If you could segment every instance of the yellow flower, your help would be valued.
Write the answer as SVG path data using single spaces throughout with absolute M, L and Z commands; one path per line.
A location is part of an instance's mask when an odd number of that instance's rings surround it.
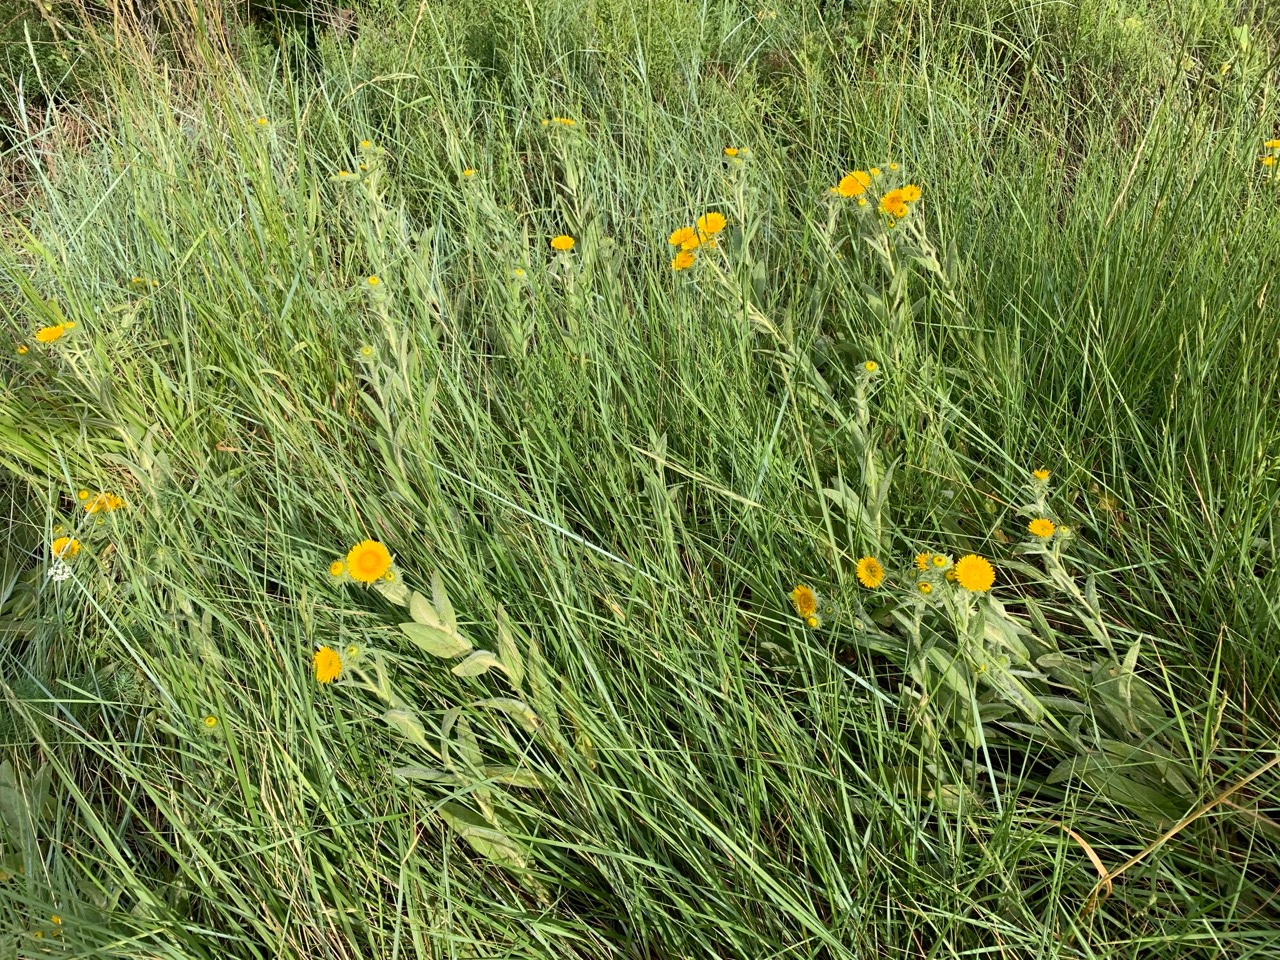
M 382 282 L 379 276 L 375 275 L 367 277 L 366 283 L 371 287 L 378 287 Z
M 907 214 L 909 209 L 901 189 L 889 190 L 880 198 L 879 205 L 881 212 L 900 219 L 904 218 Z
M 79 489 L 76 495 L 78 500 L 83 501 L 89 499 L 91 493 L 86 489 Z
M 351 548 L 346 558 L 347 569 L 352 578 L 362 583 L 371 584 L 386 575 L 391 568 L 392 558 L 386 546 L 379 541 L 365 540 Z
M 734 147 L 725 147 L 723 152 L 725 156 L 730 157 L 737 157 L 739 153 L 738 148 Z
M 366 344 L 360 347 L 358 351 L 360 357 L 367 359 L 373 357 L 375 352 L 374 348 L 370 345 Z
M 1050 538 L 1054 535 L 1056 528 L 1053 522 L 1045 518 L 1038 518 L 1030 521 L 1028 528 L 1031 533 L 1038 537 L 1046 539 Z
M 367 139 L 363 139 L 365 140 L 360 141 L 359 146 L 362 150 L 367 150 L 371 149 L 373 145 L 371 141 Z
M 949 562 L 948 558 L 946 556 L 939 554 L 934 554 L 931 560 L 934 567 L 938 568 L 942 568 L 947 566 Z
M 858 561 L 856 572 L 857 578 L 863 586 L 873 589 L 879 586 L 884 580 L 885 572 L 879 561 L 875 557 L 865 556 Z
M 875 167 L 870 168 L 870 172 L 873 177 L 879 177 L 882 173 L 879 167 Z
M 340 676 L 343 666 L 340 656 L 328 646 L 320 646 L 313 657 L 313 668 L 316 680 L 322 684 L 330 683 Z
M 857 170 L 845 175 L 839 182 L 836 189 L 840 196 L 847 198 L 853 198 L 863 193 L 870 184 L 870 177 L 865 171 Z
M 793 607 L 800 617 L 807 619 L 815 616 L 818 604 L 818 598 L 816 592 L 806 584 L 798 584 L 791 593 L 790 597 Z
M 857 203 L 859 207 L 864 207 L 868 206 L 868 200 L 864 197 L 858 197 Z
M 81 546 L 80 542 L 75 538 L 68 536 L 63 536 L 54 540 L 51 546 L 51 551 L 54 558 L 62 560 L 69 560 L 73 558 L 80 552 Z
M 933 586 L 930 582 L 918 582 L 918 589 L 921 594 L 926 595 L 932 594 Z
M 920 553 L 916 555 L 914 562 L 916 569 L 923 571 L 928 570 L 931 556 L 927 553 Z
M 462 171 L 463 177 L 468 178 L 474 177 L 476 172 L 474 168 L 467 168 Z
M 110 513 L 125 505 L 123 499 L 111 492 L 102 492 L 84 502 L 84 508 L 87 513 L 92 514 L 103 512 Z
M 17 355 L 25 355 L 29 352 L 29 348 L 24 344 L 20 344 L 16 349 Z
M 59 915 L 54 915 L 50 918 L 53 925 L 62 925 L 62 919 Z
M 568 235 L 559 235 L 551 239 L 550 244 L 553 249 L 566 252 L 572 250 L 575 245 L 575 241 L 573 237 Z
M 1271 149 L 1280 149 L 1280 138 L 1268 140 L 1264 144 L 1264 148 Z
M 958 560 L 955 567 L 955 579 L 958 584 L 965 589 L 974 592 L 985 592 L 990 590 L 995 580 L 995 572 L 990 562 L 979 556 L 971 554 L 963 557 Z
M 673 271 L 681 271 L 690 268 L 694 263 L 696 259 L 696 254 L 688 250 L 680 250 L 671 261 L 671 267 Z
M 363 652 L 363 648 L 359 644 L 351 643 L 345 649 L 345 655 L 350 659 L 356 658 Z
M 1033 471 L 1033 477 L 1039 481 L 1047 481 L 1050 477 L 1052 472 L 1047 469 L 1041 468 Z
M 349 178 L 351 175 L 350 171 L 343 169 L 339 170 L 337 176 L 341 179 Z
M 888 163 L 888 167 L 890 171 L 896 171 L 899 169 L 899 165 L 896 163 Z
M 864 370 L 869 373 L 875 373 L 878 369 L 878 363 L 872 360 L 868 360 L 863 365 Z
M 219 721 L 217 717 L 213 715 L 208 715 L 203 718 L 203 725 L 208 729 L 213 729 L 218 725 Z
M 697 234 L 693 227 L 689 226 L 683 226 L 672 233 L 668 239 L 668 243 L 673 246 L 682 246 L 688 242 L 697 240 Z
M 258 116 L 255 121 L 258 126 L 266 126 L 268 123 L 268 118 L 265 116 Z
M 819 628 L 821 624 L 821 619 L 815 615 L 806 618 L 806 622 L 807 626 L 813 629 Z
M 65 324 L 60 324 L 56 325 L 43 327 L 36 331 L 35 338 L 39 343 L 51 343 L 56 341 L 64 335 L 67 329 Z
M 718 212 L 708 212 L 697 219 L 696 224 L 699 235 L 704 239 L 719 233 L 727 226 L 726 218 Z
M 332 562 L 329 567 L 329 575 L 335 579 L 340 577 L 345 573 L 346 567 L 344 562 L 339 559 Z
M 905 184 L 899 191 L 901 197 L 905 202 L 910 203 L 918 201 L 922 194 L 920 187 L 914 184 Z
M 1260 158 L 1260 162 L 1265 166 L 1272 167 L 1277 165 L 1277 158 L 1271 155 Z

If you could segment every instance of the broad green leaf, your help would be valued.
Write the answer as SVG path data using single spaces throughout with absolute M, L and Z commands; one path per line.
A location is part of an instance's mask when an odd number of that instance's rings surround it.
M 446 803 L 438 811 L 441 818 L 470 845 L 475 852 L 501 867 L 523 871 L 528 863 L 520 847 L 503 832 L 486 821 L 479 815 L 455 803 Z
M 412 711 L 401 709 L 394 709 L 384 713 L 382 719 L 407 739 L 420 746 L 430 749 L 425 736 L 425 729 Z
M 428 782 L 454 786 L 460 784 L 460 778 L 454 773 L 436 768 L 414 765 L 395 768 L 391 771 L 393 775 L 405 780 Z
M 393 582 L 379 581 L 373 587 L 390 602 L 398 606 L 405 606 L 409 602 L 410 592 L 403 582 L 398 578 Z
M 492 782 L 510 786 L 535 789 L 545 789 L 545 784 L 533 771 L 503 766 L 490 766 L 483 769 L 484 776 Z
M 482 675 L 493 666 L 498 664 L 498 659 L 491 651 L 483 650 L 476 650 L 464 660 L 451 668 L 451 672 L 456 675 L 465 677 Z
M 479 768 L 483 761 L 483 756 L 478 742 L 466 717 L 459 715 L 455 726 L 456 732 L 455 741 L 458 747 L 458 751 L 464 761 L 473 768 Z
M 439 629 L 443 629 L 444 625 L 436 610 L 426 598 L 420 593 L 415 591 L 411 594 L 408 604 L 409 611 L 413 620 L 418 623 Z
M 468 652 L 472 649 L 470 642 L 458 634 L 417 622 L 407 622 L 399 624 L 402 630 L 414 644 L 430 655 L 445 659 L 453 658 Z
M 434 571 L 432 575 L 432 589 L 433 603 L 443 625 L 452 632 L 457 632 L 457 618 L 446 592 L 443 581 L 438 571 Z

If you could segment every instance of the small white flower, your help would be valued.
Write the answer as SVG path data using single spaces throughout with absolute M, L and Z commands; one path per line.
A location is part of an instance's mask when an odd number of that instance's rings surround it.
M 47 578 L 55 582 L 61 582 L 70 578 L 72 574 L 71 566 L 60 559 L 56 559 L 50 566 L 47 573 Z

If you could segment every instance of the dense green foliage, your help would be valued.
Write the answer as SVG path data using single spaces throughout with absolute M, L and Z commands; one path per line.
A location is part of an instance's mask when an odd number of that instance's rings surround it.
M 1279 180 L 1258 159 L 1279 131 L 1278 18 L 1268 4 L 929 0 L 755 7 L 728 0 L 575 0 L 361 5 L 357 32 L 318 31 L 315 57 L 294 56 L 263 30 L 230 27 L 225 46 L 172 20 L 109 37 L 104 98 L 36 115 L 13 96 L 6 167 L 21 174 L 0 244 L 0 468 L 7 522 L 0 557 L 0 957 L 764 957 L 1268 957 L 1280 949 L 1277 786 L 1280 439 Z M 910 633 L 917 551 L 988 556 L 997 570 L 990 638 L 1033 650 L 1023 681 L 1050 710 L 1032 720 L 940 614 Z M 846 171 L 894 162 L 924 196 L 898 230 L 829 191 Z M 366 537 L 386 543 L 415 599 L 331 578 L 330 564 Z M 1062 578 L 1026 548 L 1029 471 L 1052 470 L 1044 512 L 1069 529 Z M 675 273 L 667 235 L 710 209 L 729 217 L 719 248 Z M 787 597 L 802 582 L 823 594 L 822 626 L 807 629 Z M 321 643 L 349 657 L 339 683 L 318 685 L 310 658 Z M 873 553 L 890 571 L 876 591 L 859 586 L 854 566 Z M 84 545 L 62 576 L 49 551 L 60 535 Z M 449 669 L 471 647 L 494 651 L 493 669 Z M 97 491 L 121 493 L 123 509 L 87 513 Z M 1098 897 L 1098 875 L 1143 854 Z M 568 256 L 547 246 L 558 233 L 577 239 Z M 35 331 L 74 322 L 48 345 Z

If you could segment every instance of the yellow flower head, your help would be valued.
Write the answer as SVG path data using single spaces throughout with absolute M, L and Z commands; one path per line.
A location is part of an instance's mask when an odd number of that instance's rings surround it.
M 17 346 L 16 351 L 18 355 L 25 355 L 29 352 L 29 348 L 25 344 L 21 344 Z
M 669 236 L 668 243 L 673 246 L 682 246 L 691 241 L 697 241 L 697 234 L 693 227 L 689 226 L 683 226 L 676 230 Z
M 857 203 L 859 207 L 865 207 L 869 205 L 868 200 L 864 197 L 858 197 Z
M 922 194 L 921 188 L 914 184 L 905 184 L 899 191 L 902 199 L 908 203 L 915 202 L 919 200 Z
M 695 262 L 696 258 L 696 254 L 689 250 L 680 250 L 671 261 L 671 267 L 673 271 L 681 271 L 690 268 Z
M 933 585 L 930 582 L 922 581 L 917 584 L 919 592 L 924 595 L 928 595 L 932 593 L 933 589 Z
M 366 359 L 374 357 L 375 350 L 371 345 L 365 344 L 360 347 L 358 351 L 359 356 Z
M 344 179 L 348 178 L 352 175 L 350 171 L 343 169 L 338 171 L 337 175 L 339 179 Z
M 863 363 L 863 369 L 868 373 L 875 373 L 878 369 L 878 362 L 871 360 L 869 360 Z
M 76 496 L 78 500 L 83 501 L 87 500 L 90 496 L 90 492 L 86 489 L 81 489 L 77 491 Z
M 875 557 L 865 556 L 858 561 L 856 572 L 857 578 L 862 585 L 871 589 L 878 587 L 884 580 L 885 572 L 881 564 Z
M 1260 162 L 1265 166 L 1269 167 L 1273 167 L 1277 165 L 1277 157 L 1273 155 L 1269 155 L 1264 157 L 1260 158 Z
M 322 684 L 327 684 L 337 679 L 341 674 L 343 666 L 340 656 L 328 646 L 320 646 L 313 657 L 313 668 L 316 680 Z
M 266 126 L 268 123 L 268 118 L 265 116 L 258 116 L 255 121 L 258 126 Z
M 846 174 L 839 182 L 835 190 L 841 196 L 847 198 L 856 197 L 864 193 L 870 183 L 870 176 L 864 171 L 859 170 Z
M 995 580 L 995 571 L 989 561 L 979 556 L 971 554 L 963 557 L 957 561 L 954 572 L 956 582 L 965 589 L 974 592 L 985 592 L 990 590 Z
M 100 492 L 91 499 L 87 499 L 83 506 L 87 513 L 92 514 L 103 512 L 110 513 L 124 506 L 123 499 L 111 492 Z
M 371 584 L 383 577 L 390 571 L 392 564 L 392 557 L 387 547 L 379 541 L 365 540 L 352 547 L 346 558 L 347 571 L 352 578 L 362 583 Z
M 734 147 L 725 147 L 723 152 L 725 156 L 733 158 L 738 156 L 739 152 L 738 148 Z
M 932 565 L 936 568 L 943 568 L 947 566 L 950 561 L 945 555 L 939 554 L 934 554 L 931 559 Z
M 818 629 L 821 625 L 821 620 L 817 615 L 806 618 L 806 622 L 807 626 L 813 629 Z
M 570 251 L 575 247 L 575 241 L 573 237 L 568 235 L 559 235 L 551 239 L 550 244 L 554 250 L 565 252 Z
M 696 224 L 699 235 L 704 239 L 719 233 L 727 226 L 726 218 L 718 212 L 708 212 L 697 219 Z
M 471 178 L 475 176 L 476 170 L 473 168 L 467 168 L 462 171 L 462 176 L 466 178 Z
M 208 715 L 203 718 L 203 725 L 208 729 L 216 728 L 219 722 L 218 718 L 213 715 Z
M 1041 468 L 1033 471 L 1033 476 L 1035 480 L 1043 482 L 1049 480 L 1052 472 L 1047 469 Z
M 1264 143 L 1264 147 L 1268 149 L 1280 149 L 1280 138 L 1268 140 Z
M 345 562 L 339 559 L 332 562 L 329 567 L 329 575 L 335 579 L 340 577 L 345 573 L 346 567 Z
M 35 338 L 39 343 L 51 343 L 56 341 L 62 337 L 65 333 L 67 328 L 65 324 L 56 325 L 43 327 L 36 331 Z
M 380 286 L 382 282 L 380 277 L 376 275 L 367 276 L 366 282 L 369 287 L 375 287 Z
M 877 167 L 871 167 L 870 170 L 870 174 L 874 177 L 878 177 L 882 175 L 882 171 Z
M 359 144 L 360 149 L 364 150 L 368 150 L 372 149 L 373 143 L 369 140 L 364 138 Z
M 51 551 L 54 558 L 62 560 L 69 560 L 73 558 L 80 552 L 81 546 L 80 542 L 75 538 L 68 536 L 63 536 L 54 540 L 51 545 Z
M 1054 523 L 1048 519 L 1044 518 L 1037 518 L 1030 521 L 1028 528 L 1031 533 L 1037 537 L 1045 539 L 1051 538 L 1055 534 L 1056 527 Z
M 909 210 L 902 189 L 889 190 L 880 198 L 879 207 L 881 212 L 896 218 L 901 219 L 905 217 Z
M 918 553 L 915 557 L 914 563 L 917 570 L 924 571 L 929 570 L 930 558 L 930 554 L 926 553 Z
M 888 164 L 889 171 L 897 171 L 899 168 L 899 164 L 892 162 Z
M 809 585 L 799 584 L 793 590 L 790 595 L 791 602 L 798 616 L 807 619 L 816 616 L 818 604 L 818 597 L 816 593 Z

